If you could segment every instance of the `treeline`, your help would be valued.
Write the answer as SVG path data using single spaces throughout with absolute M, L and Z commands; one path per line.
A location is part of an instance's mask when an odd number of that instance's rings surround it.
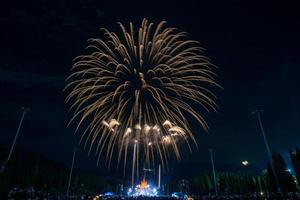
M 293 167 L 292 169 L 288 169 L 286 163 L 281 155 L 277 153 L 273 153 L 273 160 L 274 168 L 277 178 L 276 178 L 274 173 L 271 167 L 270 163 L 267 163 L 266 169 L 262 171 L 262 173 L 256 176 L 248 174 L 237 172 L 216 172 L 217 187 L 217 191 L 221 194 L 233 194 L 257 192 L 279 192 L 277 191 L 286 192 L 299 192 L 300 188 L 298 183 L 300 183 L 300 152 L 299 147 L 289 152 L 291 162 Z M 198 194 L 203 194 L 214 193 L 214 185 L 212 173 L 207 171 L 205 171 L 200 174 L 190 179 L 189 188 L 191 193 Z
M 59 164 L 40 155 L 15 149 L 14 153 L 4 171 L 0 175 L 0 192 L 4 193 L 15 186 L 21 186 L 22 188 L 33 187 L 40 190 L 44 190 L 56 194 L 65 194 L 69 175 L 69 167 Z M 273 161 L 276 174 L 278 180 L 277 182 L 270 164 L 268 163 L 265 170 L 259 175 L 254 175 L 238 172 L 216 172 L 217 188 L 219 194 L 233 194 L 259 192 L 277 192 L 279 187 L 282 192 L 299 192 L 300 172 L 300 149 L 290 150 L 290 158 L 293 168 L 293 173 L 289 170 L 282 156 L 277 153 L 273 153 Z M 117 179 L 104 177 L 91 172 L 75 169 L 73 175 L 71 186 L 71 190 L 72 194 L 86 193 L 87 194 L 111 191 L 118 193 L 121 185 L 127 186 L 129 184 Z M 204 171 L 190 179 L 188 183 L 183 187 L 179 180 L 175 180 L 164 186 L 166 192 L 182 191 L 194 194 L 214 194 L 214 186 L 213 177 L 211 171 Z M 3 162 L 7 155 L 7 149 L 0 146 L 0 161 Z
M 13 154 L 5 169 L 0 175 L 0 192 L 5 193 L 13 187 L 18 186 L 23 187 L 21 188 L 33 187 L 39 190 L 43 190 L 57 194 L 64 194 L 66 191 L 69 175 L 69 167 L 59 164 L 40 155 L 20 150 L 16 148 Z M 73 194 L 86 193 L 88 194 L 96 192 L 115 191 L 117 186 L 120 182 L 119 180 L 111 178 L 105 178 L 90 172 L 74 169 L 73 174 L 71 187 L 71 191 Z M 8 154 L 7 149 L 0 147 L 0 166 Z

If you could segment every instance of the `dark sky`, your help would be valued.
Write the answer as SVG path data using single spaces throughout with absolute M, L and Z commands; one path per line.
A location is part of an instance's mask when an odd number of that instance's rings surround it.
M 127 23 L 131 21 L 140 23 L 143 17 L 155 22 L 166 20 L 170 26 L 174 26 L 189 33 L 190 38 L 200 41 L 206 49 L 206 53 L 218 67 L 219 83 L 225 88 L 214 90 L 218 97 L 219 112 L 207 115 L 207 121 L 211 128 L 208 134 L 203 132 L 198 124 L 193 124 L 193 129 L 198 138 L 199 148 L 194 150 L 193 154 L 186 154 L 182 163 L 192 163 L 196 166 L 206 165 L 209 161 L 207 148 L 215 147 L 215 157 L 218 169 L 240 165 L 241 159 L 248 159 L 253 168 L 264 169 L 267 156 L 257 122 L 251 112 L 255 107 L 264 109 L 263 120 L 272 150 L 283 153 L 287 159 L 288 149 L 300 144 L 300 108 L 299 104 L 300 94 L 299 64 L 300 27 L 299 22 L 300 18 L 299 5 L 285 1 L 280 4 L 264 1 L 187 1 L 153 1 L 123 2 L 71 0 L 33 1 L 0 1 L 0 12 L 0 46 L 0 144 L 11 145 L 21 114 L 21 105 L 30 106 L 31 112 L 26 116 L 17 145 L 21 147 L 44 155 L 50 158 L 67 164 L 71 162 L 72 150 L 78 139 L 73 134 L 73 129 L 65 127 L 70 116 L 67 111 L 62 90 L 74 57 L 84 53 L 87 38 L 102 37 L 99 28 L 103 27 L 117 29 L 116 21 Z M 81 150 L 79 156 L 78 166 L 95 169 L 95 160 Z

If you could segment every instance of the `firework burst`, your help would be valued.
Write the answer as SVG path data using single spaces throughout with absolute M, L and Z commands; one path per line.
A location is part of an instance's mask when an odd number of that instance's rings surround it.
M 118 163 L 124 162 L 124 168 L 134 145 L 137 150 L 137 156 L 136 163 L 139 163 L 139 155 L 143 157 L 144 163 L 148 165 L 154 165 L 154 158 L 158 157 L 162 165 L 166 167 L 169 156 L 173 154 L 180 160 L 179 143 L 184 142 L 190 147 L 190 142 L 197 144 L 185 116 L 190 115 L 200 123 L 206 131 L 208 127 L 203 117 L 195 110 L 197 104 L 208 110 L 217 108 L 214 102 L 215 97 L 208 87 L 218 85 L 215 81 L 214 67 L 207 57 L 203 56 L 203 50 L 197 41 L 187 39 L 185 32 L 180 32 L 175 28 L 168 28 L 165 21 L 160 22 L 157 26 L 145 19 L 137 30 L 131 22 L 127 30 L 123 24 L 119 23 L 121 31 L 117 33 L 103 29 L 105 39 L 90 39 L 88 48 L 91 53 L 75 58 L 71 74 L 68 78 L 66 89 L 69 93 L 65 101 L 72 102 L 71 109 L 75 114 L 70 121 L 78 120 L 77 131 L 80 127 L 85 126 L 82 132 L 80 142 L 84 142 L 85 146 L 89 146 L 89 153 L 94 148 L 99 159 L 101 155 L 105 156 L 107 164 L 110 165 L 112 157 L 116 156 Z

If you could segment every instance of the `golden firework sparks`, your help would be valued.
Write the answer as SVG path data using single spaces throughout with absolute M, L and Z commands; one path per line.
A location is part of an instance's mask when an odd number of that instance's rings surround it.
M 195 109 L 196 103 L 206 109 L 211 108 L 215 110 L 216 106 L 213 93 L 209 90 L 208 86 L 219 86 L 215 81 L 216 75 L 213 71 L 213 66 L 207 57 L 203 56 L 203 50 L 197 41 L 187 39 L 185 32 L 180 32 L 175 28 L 168 28 L 165 21 L 160 22 L 157 26 L 145 19 L 137 30 L 131 22 L 128 30 L 123 24 L 119 23 L 121 30 L 119 34 L 103 28 L 105 39 L 96 38 L 89 40 L 90 53 L 75 58 L 71 74 L 67 79 L 68 84 L 66 88 L 69 92 L 66 101 L 71 101 L 74 115 L 70 122 L 79 118 L 76 131 L 87 121 L 87 125 L 81 136 L 80 142 L 85 140 L 85 145 L 89 145 L 89 153 L 94 146 L 98 160 L 102 154 L 106 155 L 106 160 L 109 166 L 113 155 L 117 155 L 118 163 L 124 160 L 124 169 L 126 165 L 127 156 L 132 149 L 134 143 L 137 144 L 137 154 L 144 156 L 147 163 L 152 159 L 154 164 L 154 158 L 158 157 L 164 167 L 167 163 L 169 155 L 173 153 L 180 160 L 179 139 L 185 141 L 190 148 L 189 140 L 196 143 L 185 115 L 190 115 L 200 123 L 206 131 L 208 127 L 202 116 Z

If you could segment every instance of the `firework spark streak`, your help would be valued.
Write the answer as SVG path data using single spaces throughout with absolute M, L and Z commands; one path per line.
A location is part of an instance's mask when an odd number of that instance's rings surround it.
M 213 86 L 219 86 L 215 81 L 216 74 L 212 70 L 216 67 L 211 64 L 208 58 L 203 55 L 203 50 L 197 41 L 188 40 L 185 32 L 180 32 L 175 28 L 168 28 L 165 21 L 160 22 L 157 26 L 145 19 L 137 30 L 131 22 L 128 29 L 119 22 L 121 31 L 117 33 L 103 29 L 105 39 L 90 39 L 88 47 L 90 54 L 80 56 L 74 59 L 71 75 L 67 79 L 68 84 L 65 89 L 69 92 L 65 102 L 72 102 L 71 109 L 74 113 L 71 122 L 77 119 L 78 123 L 76 131 L 81 130 L 80 127 L 85 126 L 82 132 L 80 142 L 84 142 L 89 148 L 89 154 L 94 148 L 99 161 L 101 154 L 106 158 L 106 162 L 109 166 L 114 155 L 118 163 L 123 162 L 124 168 L 135 143 L 137 152 L 136 165 L 138 166 L 141 155 L 146 165 L 154 165 L 157 157 L 163 166 L 166 167 L 171 154 L 175 155 L 177 159 L 181 158 L 179 145 L 183 140 L 191 150 L 191 142 L 197 144 L 185 116 L 190 116 L 197 120 L 206 131 L 208 127 L 203 117 L 194 109 L 199 105 L 207 110 L 216 110 L 215 97 L 208 87 Z

